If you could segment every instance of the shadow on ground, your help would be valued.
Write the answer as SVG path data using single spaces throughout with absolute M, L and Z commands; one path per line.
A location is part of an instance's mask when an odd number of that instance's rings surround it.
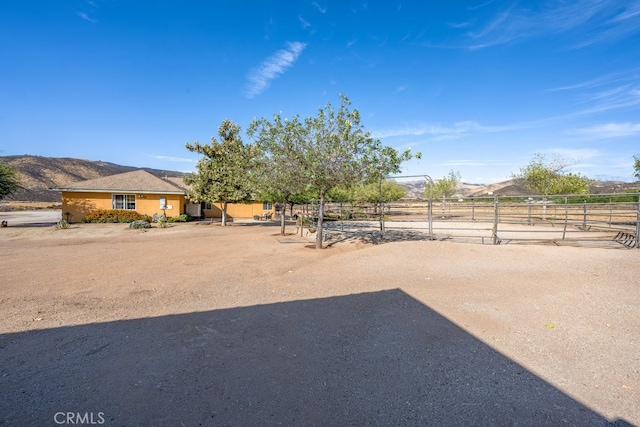
M 107 425 L 431 425 L 608 425 L 608 421 L 398 289 L 363 294 L 77 326 L 0 335 L 0 425 L 53 425 L 56 412 L 101 413 Z
M 327 246 L 331 246 L 341 242 L 355 241 L 364 243 L 377 244 L 406 241 L 421 241 L 430 240 L 428 232 L 418 230 L 404 229 L 387 229 L 381 234 L 378 224 L 373 224 L 349 223 L 346 227 L 339 224 L 332 224 L 326 227 L 326 240 Z

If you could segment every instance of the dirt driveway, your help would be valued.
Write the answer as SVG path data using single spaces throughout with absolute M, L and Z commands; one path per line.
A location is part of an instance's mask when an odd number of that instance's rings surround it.
M 639 250 L 515 245 L 496 246 L 432 241 L 409 241 L 375 244 L 332 236 L 337 243 L 320 252 L 306 247 L 312 242 L 294 237 L 279 241 L 278 228 L 259 223 L 226 227 L 188 223 L 166 229 L 130 230 L 124 225 L 76 225 L 67 231 L 48 227 L 8 227 L 0 231 L 0 425 L 51 425 L 83 422 L 108 425 L 516 425 L 640 425 L 640 281 L 638 271 Z

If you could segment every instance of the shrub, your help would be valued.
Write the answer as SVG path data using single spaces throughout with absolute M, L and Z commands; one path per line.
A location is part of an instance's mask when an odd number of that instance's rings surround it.
M 166 215 L 162 214 L 160 214 L 154 213 L 152 217 L 152 221 L 155 223 L 159 222 L 161 220 L 166 220 Z
M 166 218 L 166 221 L 170 223 L 177 222 L 186 222 L 191 220 L 191 219 L 190 215 L 186 214 L 180 214 L 179 216 L 175 217 L 170 217 Z
M 163 217 L 157 221 L 157 227 L 160 228 L 167 228 L 168 226 L 167 221 L 168 223 L 167 218 Z
M 133 221 L 147 220 L 147 215 L 143 215 L 131 210 L 111 210 L 101 209 L 92 211 L 83 218 L 83 222 L 88 223 L 129 223 Z
M 151 226 L 149 222 L 150 221 L 142 220 L 137 220 L 130 222 L 129 227 L 131 229 L 143 229 L 150 228 Z
M 70 227 L 69 223 L 66 220 L 62 219 L 61 220 L 57 222 L 56 227 L 58 229 L 69 229 Z

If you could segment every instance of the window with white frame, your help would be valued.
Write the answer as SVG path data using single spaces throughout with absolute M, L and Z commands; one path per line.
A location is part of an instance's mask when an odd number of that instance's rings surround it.
M 270 210 L 268 211 L 272 210 L 272 203 L 270 202 L 263 202 L 263 210 Z
M 112 197 L 112 201 L 113 209 L 134 210 L 136 209 L 136 200 L 134 194 L 114 194 Z

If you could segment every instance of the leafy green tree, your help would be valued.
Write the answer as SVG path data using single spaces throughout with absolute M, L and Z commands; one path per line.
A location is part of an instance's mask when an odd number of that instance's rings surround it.
M 340 202 L 338 203 L 350 202 L 354 200 L 354 187 L 342 185 L 338 185 L 330 190 L 327 194 L 327 200 L 333 202 Z
M 322 248 L 323 234 L 323 215 L 328 192 L 339 185 L 350 185 L 375 181 L 386 175 L 399 172 L 401 163 L 413 157 L 409 150 L 401 153 L 391 147 L 383 146 L 379 140 L 372 138 L 370 133 L 365 131 L 360 122 L 359 111 L 350 109 L 350 102 L 346 96 L 341 95 L 341 104 L 337 112 L 329 102 L 324 108 L 319 109 L 317 116 L 300 121 L 297 116 L 285 123 L 277 115 L 273 123 L 262 119 L 252 124 L 251 129 L 258 134 L 258 139 L 269 138 L 286 145 L 287 156 L 290 162 L 288 167 L 294 168 L 301 182 L 319 192 L 319 204 L 316 248 Z M 275 139 L 273 133 L 288 132 Z
M 450 170 L 448 174 L 433 185 L 433 192 L 429 186 L 425 187 L 424 197 L 427 198 L 433 197 L 442 198 L 442 203 L 441 207 L 443 217 L 445 213 L 446 198 L 453 196 L 461 179 L 461 175 L 459 171 Z
M 526 188 L 537 194 L 545 196 L 557 194 L 583 194 L 587 193 L 590 180 L 586 177 L 566 171 L 569 167 L 576 163 L 557 157 L 548 162 L 544 155 L 537 153 L 529 164 L 525 167 L 520 169 L 519 173 L 512 174 L 512 178 L 522 182 Z
M 256 146 L 261 154 L 254 160 L 256 174 L 259 184 L 260 191 L 267 195 L 270 201 L 282 203 L 283 209 L 293 200 L 301 199 L 295 195 L 303 195 L 307 186 L 304 180 L 304 176 L 298 166 L 296 149 L 301 125 L 297 116 L 293 120 L 283 119 L 276 113 L 272 122 L 262 119 L 255 119 L 250 125 L 247 132 L 250 138 L 256 137 Z M 286 225 L 284 211 L 281 217 L 281 235 L 285 234 Z
M 20 183 L 17 171 L 15 167 L 0 161 L 0 200 L 1 200 L 17 191 L 20 187 Z
M 640 180 L 640 155 L 636 155 L 635 157 L 634 155 L 634 167 L 633 165 L 634 171 L 633 176 L 639 180 Z
M 354 198 L 363 202 L 372 203 L 386 202 L 398 200 L 406 195 L 406 189 L 395 182 L 391 181 L 382 181 L 384 182 L 371 183 L 354 187 Z
M 436 182 L 433 187 L 433 197 L 439 198 L 440 197 L 445 198 L 453 196 L 461 179 L 461 175 L 459 171 L 450 170 L 447 176 L 444 177 Z M 429 186 L 425 190 L 425 197 L 431 197 L 430 190 Z
M 252 160 L 257 154 L 255 148 L 249 145 L 244 145 L 240 136 L 241 127 L 226 118 L 218 129 L 219 141 L 212 137 L 210 145 L 202 145 L 197 141 L 192 144 L 187 142 L 185 146 L 189 151 L 196 152 L 204 156 L 197 162 L 197 173 L 185 177 L 185 182 L 191 186 L 187 196 L 193 201 L 213 204 L 218 202 L 222 203 L 222 226 L 227 224 L 227 204 L 250 201 L 256 184 L 251 170 Z

